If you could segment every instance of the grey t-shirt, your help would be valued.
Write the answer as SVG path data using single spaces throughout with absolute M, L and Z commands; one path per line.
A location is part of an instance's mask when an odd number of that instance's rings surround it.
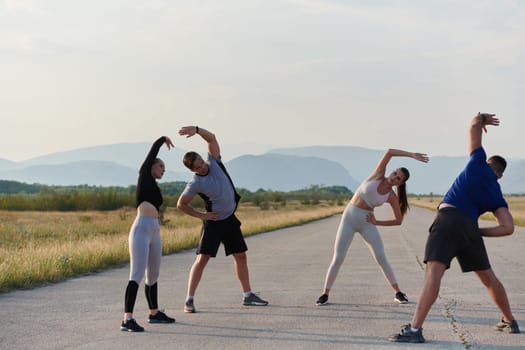
M 195 174 L 190 182 L 188 182 L 182 194 L 183 195 L 192 197 L 200 193 L 202 193 L 208 197 L 212 204 L 212 210 L 218 214 L 218 220 L 222 220 L 227 218 L 234 213 L 236 206 L 234 191 L 229 179 L 221 168 L 219 167 L 218 162 L 222 162 L 220 158 L 215 158 L 209 153 L 207 161 L 209 168 L 208 174 L 203 176 Z

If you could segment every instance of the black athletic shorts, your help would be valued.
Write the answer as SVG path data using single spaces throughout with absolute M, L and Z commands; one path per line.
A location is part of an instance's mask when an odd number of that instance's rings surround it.
M 196 253 L 209 255 L 215 258 L 221 242 L 224 244 L 225 253 L 227 257 L 228 255 L 247 251 L 248 249 L 241 231 L 241 223 L 233 213 L 231 216 L 223 220 L 213 221 L 211 220 L 205 221 L 202 228 L 200 241 Z
M 460 265 L 463 272 L 478 271 L 485 270 L 490 268 L 490 264 L 485 246 L 479 228 L 478 223 L 461 211 L 453 207 L 447 207 L 438 211 L 437 215 L 429 230 L 429 234 L 425 249 L 425 262 L 434 260 L 444 263 L 448 269 L 453 258 L 456 257 Z

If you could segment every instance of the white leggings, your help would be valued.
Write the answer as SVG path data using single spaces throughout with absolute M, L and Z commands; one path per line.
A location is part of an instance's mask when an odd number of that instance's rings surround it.
M 146 273 L 146 278 L 145 283 L 149 286 L 153 285 L 158 281 L 162 251 L 160 236 L 160 224 L 158 218 L 154 218 L 142 216 L 137 216 L 131 228 L 129 235 L 130 271 L 130 275 L 129 279 L 139 284 Z
M 393 285 L 397 283 L 394 273 L 386 257 L 382 240 L 378 230 L 376 226 L 366 221 L 366 216 L 371 212 L 357 207 L 349 203 L 344 212 L 339 225 L 335 241 L 333 258 L 328 269 L 324 285 L 325 289 L 331 289 L 346 255 L 355 233 L 359 232 L 365 241 L 376 261 L 380 266 L 386 279 Z

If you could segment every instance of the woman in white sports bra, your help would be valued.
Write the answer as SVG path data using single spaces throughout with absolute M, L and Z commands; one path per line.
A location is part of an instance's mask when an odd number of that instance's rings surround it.
M 378 230 L 376 226 L 389 226 L 400 225 L 408 209 L 408 204 L 406 190 L 406 182 L 410 176 L 407 169 L 402 167 L 394 170 L 389 176 L 385 178 L 386 166 L 392 157 L 409 157 L 425 163 L 429 160 L 427 154 L 407 152 L 402 150 L 388 149 L 377 165 L 374 171 L 358 188 L 345 209 L 338 228 L 334 248 L 334 254 L 326 275 L 323 292 L 316 302 L 317 305 L 327 305 L 328 297 L 355 233 L 360 232 L 375 259 L 380 266 L 386 278 L 390 283 L 395 294 L 394 300 L 399 303 L 407 303 L 408 299 L 398 286 L 394 273 L 386 257 L 382 240 Z M 376 220 L 373 212 L 374 208 L 388 202 L 391 207 L 395 218 L 388 220 Z M 397 187 L 396 192 L 391 189 Z

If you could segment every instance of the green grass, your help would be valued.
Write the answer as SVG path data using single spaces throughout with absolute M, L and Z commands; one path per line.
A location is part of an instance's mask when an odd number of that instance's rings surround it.
M 128 243 L 129 230 L 135 217 L 135 210 L 130 208 L 113 211 L 63 212 L 16 212 L 0 211 L 0 292 L 7 292 L 12 290 L 30 288 L 84 274 L 123 265 L 129 262 Z M 305 205 L 298 202 L 289 202 L 288 204 L 271 206 L 266 210 L 247 204 L 242 204 L 236 214 L 243 223 L 243 231 L 246 236 L 304 223 L 343 212 L 344 205 L 331 205 L 325 202 L 314 205 Z M 183 214 L 172 208 L 168 208 L 164 214 L 164 225 L 160 228 L 164 255 L 195 247 L 199 240 L 201 221 Z

